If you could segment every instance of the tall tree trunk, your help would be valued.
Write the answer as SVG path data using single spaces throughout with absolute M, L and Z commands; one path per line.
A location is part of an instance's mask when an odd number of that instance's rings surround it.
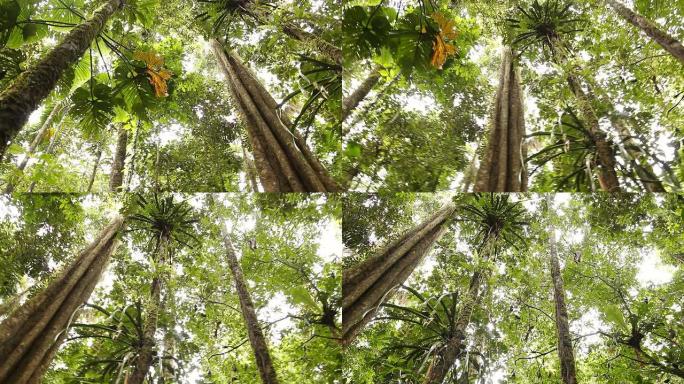
M 287 23 L 282 26 L 283 33 L 296 40 L 312 44 L 319 52 L 333 60 L 336 64 L 341 65 L 343 57 L 342 50 L 330 43 L 322 39 L 314 34 L 304 30 L 292 23 Z
M 479 301 L 480 293 L 480 289 L 483 283 L 484 276 L 482 271 L 475 271 L 471 277 L 469 288 L 466 296 L 455 321 L 454 334 L 441 349 L 437 351 L 427 371 L 423 384 L 441 384 L 444 380 L 451 369 L 462 355 L 465 348 L 466 330 L 470 322 L 474 309 Z
M 574 95 L 581 115 L 587 127 L 596 148 L 596 153 L 598 160 L 598 177 L 602 190 L 609 192 L 620 192 L 620 185 L 615 168 L 616 164 L 615 155 L 613 151 L 611 143 L 606 134 L 601 130 L 598 117 L 594 109 L 590 96 L 583 91 L 579 78 L 572 68 L 567 75 L 567 82 L 571 91 Z M 553 58 L 556 63 L 564 65 L 567 61 L 566 54 L 566 49 L 561 39 L 557 37 L 550 40 L 553 47 Z
M 49 94 L 53 90 L 64 71 L 80 59 L 114 12 L 123 6 L 124 0 L 109 0 L 100 7 L 89 20 L 72 29 L 66 37 L 41 60 L 18 77 L 10 86 L 0 93 L 0 158 L 4 154 L 9 141 L 13 139 L 26 122 L 29 116 Z
M 224 50 L 221 43 L 214 39 L 212 45 L 219 64 L 227 79 L 235 102 L 241 114 L 248 136 L 263 189 L 267 192 L 326 192 L 341 191 L 340 187 L 330 176 L 308 147 L 301 135 L 293 129 L 292 125 L 286 116 L 278 113 L 278 104 L 237 56 Z
M 253 193 L 258 193 L 259 189 L 257 180 L 256 169 L 252 160 L 247 153 L 245 143 L 244 145 L 244 141 L 242 145 L 243 158 L 245 162 L 245 171 L 248 183 Z
M 631 163 L 636 172 L 640 182 L 648 192 L 666 192 L 661 182 L 648 162 L 648 158 L 645 152 L 636 142 L 629 129 L 619 118 L 616 117 L 611 119 L 612 124 L 616 129 L 619 134 L 621 141 L 620 147 L 622 148 L 625 156 Z
M 474 190 L 476 192 L 519 192 L 527 190 L 527 175 L 525 167 L 526 149 L 524 143 L 525 129 L 522 90 L 520 84 L 520 76 L 513 62 L 512 52 L 508 46 L 503 49 L 499 86 L 496 96 L 487 146 L 482 158 Z
M 37 149 L 40 144 L 44 139 L 49 129 L 52 125 L 57 115 L 62 112 L 64 113 L 61 119 L 58 123 L 53 136 L 60 130 L 69 107 L 56 105 L 48 116 L 36 135 L 24 157 L 18 167 L 18 170 L 23 172 L 27 166 L 30 159 Z M 8 194 L 14 192 L 15 185 L 11 180 L 7 185 L 4 192 Z M 52 144 L 52 138 L 50 142 Z
M 471 277 L 468 290 L 466 296 L 462 299 L 462 303 L 459 309 L 458 315 L 455 320 L 453 336 L 436 353 L 426 373 L 423 384 L 441 384 L 458 359 L 463 355 L 465 348 L 466 331 L 471 319 L 474 310 L 480 299 L 481 291 L 486 275 L 484 270 L 480 269 L 475 271 Z M 490 235 L 480 253 L 485 260 L 489 259 L 494 256 L 495 236 Z
M 370 92 L 380 80 L 381 76 L 379 72 L 379 68 L 375 67 L 364 81 L 347 97 L 343 99 L 342 106 L 342 116 L 341 120 L 344 121 Z
M 684 47 L 681 42 L 680 42 L 666 32 L 659 29 L 657 25 L 656 25 L 646 18 L 636 13 L 616 0 L 606 0 L 606 2 L 614 11 L 628 22 L 638 28 L 661 46 L 681 63 L 684 64 Z
M 121 192 L 124 178 L 124 170 L 127 153 L 128 136 L 128 132 L 122 125 L 118 131 L 116 148 L 110 174 L 110 192 Z
M 267 345 L 266 339 L 259 324 L 253 302 L 243 275 L 241 267 L 234 250 L 228 234 L 222 225 L 221 228 L 226 254 L 226 259 L 234 279 L 234 282 L 240 304 L 241 311 L 248 332 L 248 336 L 254 354 L 261 379 L 262 384 L 278 384 L 278 380 Z
M 87 193 L 90 193 L 92 189 L 97 173 L 97 172 L 102 155 L 102 149 L 99 145 L 98 148 L 96 152 L 96 157 L 91 174 L 90 175 L 88 184 L 87 189 Z
M 78 316 L 77 312 L 81 305 L 86 302 L 104 270 L 111 255 L 118 245 L 117 234 L 123 226 L 124 217 L 118 216 L 100 232 L 94 241 L 84 249 L 74 261 L 59 274 L 47 287 L 9 315 L 0 325 L 0 382 L 8 384 L 40 383 L 42 377 L 67 334 L 68 327 Z
M 143 384 L 149 370 L 153 363 L 156 343 L 155 338 L 160 312 L 163 310 L 161 300 L 161 293 L 163 282 L 162 272 L 157 271 L 155 276 L 152 280 L 150 290 L 150 302 L 146 309 L 147 315 L 143 331 L 143 336 L 141 345 L 138 349 L 133 373 L 132 373 L 126 384 Z M 170 239 L 170 234 L 162 234 L 155 262 L 159 265 L 163 265 L 169 260 L 171 248 Z
M 393 289 L 402 284 L 419 264 L 435 242 L 439 239 L 446 229 L 445 224 L 455 210 L 455 205 L 449 204 L 439 210 L 423 222 L 411 229 L 398 239 L 392 242 L 374 256 L 359 264 L 343 271 L 343 287 L 342 312 L 343 316 L 342 333 L 342 340 L 343 344 L 349 344 L 366 324 L 372 320 L 381 304 L 391 297 Z
M 63 125 L 63 118 L 60 124 L 56 128 L 45 151 L 45 154 L 52 154 L 54 151 L 57 145 Z M 28 189 L 28 193 L 33 193 L 34 189 L 36 185 L 36 181 L 33 181 L 30 185 Z
M 545 199 L 548 224 L 547 232 L 549 237 L 548 241 L 549 251 L 549 267 L 553 285 L 553 291 L 555 307 L 555 319 L 558 345 L 557 349 L 560 362 L 560 371 L 563 384 L 577 384 L 576 374 L 575 361 L 569 326 L 568 314 L 565 299 L 566 301 L 563 279 L 561 273 L 556 244 L 554 220 L 553 198 L 550 194 L 546 194 Z
M 364 107 L 354 118 L 350 124 L 343 124 L 342 131 L 342 135 L 343 137 L 349 133 L 353 127 L 357 125 L 361 121 L 371 112 L 379 115 L 381 111 L 377 110 L 376 107 L 386 94 L 396 82 L 400 79 L 402 74 L 400 72 L 390 81 L 383 85 L 382 89 L 376 94 L 374 99 L 372 103 L 367 103 Z M 389 124 L 397 119 L 395 118 L 390 122 L 385 124 Z M 395 116 L 399 116 L 396 113 Z

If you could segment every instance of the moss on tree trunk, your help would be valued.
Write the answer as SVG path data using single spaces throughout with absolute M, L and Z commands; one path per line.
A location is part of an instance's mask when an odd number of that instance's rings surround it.
M 109 0 L 100 7 L 90 19 L 71 30 L 65 38 L 43 58 L 30 68 L 24 72 L 5 90 L 0 95 L 0 158 L 5 153 L 8 143 L 12 140 L 25 124 L 29 116 L 49 94 L 53 90 L 64 71 L 81 58 L 113 13 L 123 5 L 123 0 Z

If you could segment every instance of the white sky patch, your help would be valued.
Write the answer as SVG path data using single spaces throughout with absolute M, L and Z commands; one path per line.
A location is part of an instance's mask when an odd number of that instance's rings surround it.
M 671 265 L 666 265 L 662 263 L 660 258 L 655 250 L 649 249 L 647 252 L 643 253 L 643 257 L 639 266 L 639 270 L 636 277 L 642 286 L 665 284 L 671 282 L 675 271 L 675 267 Z

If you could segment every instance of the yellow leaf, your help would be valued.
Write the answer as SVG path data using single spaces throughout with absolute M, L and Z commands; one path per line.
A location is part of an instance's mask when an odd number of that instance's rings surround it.
M 456 48 L 454 45 L 446 43 L 440 32 L 435 38 L 433 42 L 433 54 L 431 60 L 431 65 L 436 68 L 441 69 L 443 65 L 446 61 L 448 57 L 456 53 Z
M 456 39 L 457 33 L 455 26 L 454 21 L 446 18 L 445 16 L 438 12 L 434 12 L 431 16 L 433 20 L 437 23 L 440 28 L 440 33 L 444 39 Z
M 162 67 L 164 63 L 163 57 L 156 53 L 151 51 L 147 52 L 141 51 L 136 51 L 134 54 L 134 59 L 144 61 L 149 69 L 157 69 Z
M 170 71 L 163 69 L 156 71 L 149 69 L 145 72 L 150 76 L 150 82 L 154 88 L 156 97 L 163 97 L 168 96 L 168 90 L 166 81 L 170 79 L 172 75 Z

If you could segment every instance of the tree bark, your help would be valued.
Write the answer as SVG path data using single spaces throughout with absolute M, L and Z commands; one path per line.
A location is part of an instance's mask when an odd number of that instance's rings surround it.
M 510 47 L 505 47 L 503 51 L 499 87 L 496 95 L 488 141 L 478 172 L 474 192 L 521 192 L 527 190 L 527 176 L 525 167 L 526 149 L 524 143 L 525 129 L 522 90 L 520 84 L 520 76 L 513 62 L 513 57 Z
M 621 192 L 620 184 L 615 168 L 616 164 L 615 155 L 613 151 L 611 143 L 605 133 L 600 129 L 599 120 L 595 111 L 592 105 L 591 98 L 585 93 L 581 87 L 581 83 L 574 70 L 570 70 L 566 79 L 570 89 L 574 95 L 581 115 L 587 127 L 596 148 L 596 155 L 598 159 L 598 164 L 599 172 L 598 179 L 602 190 L 609 192 Z M 566 60 L 565 48 L 561 40 L 557 37 L 551 39 L 554 61 L 558 64 L 565 64 Z
M 124 170 L 127 153 L 128 136 L 128 132 L 122 125 L 118 131 L 116 148 L 110 174 L 110 192 L 121 192 L 124 178 Z
M 548 262 L 553 285 L 553 291 L 555 307 L 555 323 L 556 327 L 558 344 L 557 348 L 560 364 L 560 373 L 563 384 L 577 384 L 575 361 L 571 335 L 570 334 L 569 323 L 563 279 L 561 273 L 557 250 L 555 235 L 555 227 L 553 224 L 553 197 L 547 193 L 545 197 L 548 226 L 547 230 L 548 234 L 549 257 Z
M 324 55 L 328 57 L 336 63 L 341 66 L 343 57 L 342 50 L 330 43 L 322 39 L 314 34 L 304 30 L 292 23 L 287 23 L 282 26 L 282 31 L 288 36 L 296 40 L 313 44 L 316 49 Z
M 240 303 L 241 312 L 248 332 L 248 337 L 255 357 L 262 384 L 279 384 L 268 348 L 266 339 L 261 330 L 251 296 L 243 275 L 241 267 L 234 250 L 228 234 L 222 225 L 221 230 L 226 253 L 226 259 L 234 279 L 235 286 Z
M 606 3 L 621 17 L 634 26 L 638 28 L 668 52 L 681 63 L 684 64 L 684 46 L 675 38 L 659 28 L 659 27 L 646 18 L 638 14 L 616 0 L 606 0 Z
M 446 229 L 445 224 L 455 210 L 455 205 L 449 204 L 439 210 L 422 223 L 414 227 L 398 239 L 392 242 L 374 256 L 359 264 L 343 271 L 343 287 L 342 312 L 343 316 L 342 333 L 342 344 L 349 344 L 366 324 L 372 320 L 381 304 L 391 297 L 393 289 L 402 284 L 419 264 L 434 244 L 442 235 Z
M 466 330 L 470 322 L 471 317 L 476 305 L 479 301 L 481 287 L 483 283 L 484 277 L 483 271 L 475 271 L 471 278 L 468 291 L 455 322 L 454 330 L 454 334 L 438 352 L 432 361 L 423 380 L 423 384 L 441 384 L 444 380 L 451 369 L 462 355 L 465 348 Z
M 342 106 L 342 116 L 341 121 L 344 121 L 370 92 L 380 80 L 381 76 L 379 72 L 379 68 L 375 67 L 364 81 L 347 97 L 343 99 Z
M 123 226 L 124 217 L 118 216 L 98 234 L 95 240 L 84 249 L 74 261 L 59 274 L 46 288 L 10 314 L 0 325 L 0 382 L 9 384 L 40 383 L 43 375 L 67 334 L 69 325 L 78 317 L 78 309 L 87 300 L 98 281 L 112 253 L 116 250 L 118 243 L 117 235 Z
M 147 317 L 144 325 L 142 342 L 139 348 L 135 363 L 134 370 L 128 380 L 127 384 L 143 384 L 149 370 L 153 363 L 156 344 L 155 337 L 159 315 L 163 309 L 161 303 L 161 292 L 163 283 L 163 279 L 160 272 L 156 272 L 156 276 L 152 280 L 150 290 L 150 302 L 147 309 Z M 163 265 L 168 261 L 170 254 L 170 234 L 162 234 L 160 243 L 155 262 L 159 265 Z
M 98 146 L 98 148 L 96 152 L 96 157 L 91 174 L 89 180 L 87 188 L 87 193 L 90 193 L 92 189 L 97 173 L 97 171 L 102 155 L 102 148 Z
M 243 158 L 245 162 L 245 171 L 248 182 L 253 193 L 258 193 L 259 189 L 257 179 L 256 171 L 254 163 L 247 153 L 245 145 L 243 141 L 242 150 L 243 154 Z
M 220 66 L 229 84 L 233 98 L 242 116 L 254 155 L 262 186 L 266 192 L 326 192 L 341 191 L 340 187 L 331 177 L 309 149 L 305 141 L 298 132 L 294 130 L 289 120 L 285 115 L 279 114 L 277 103 L 238 57 L 231 53 L 226 53 L 220 42 L 214 39 L 212 45 Z
M 71 30 L 67 36 L 41 60 L 31 68 L 24 72 L 5 90 L 0 93 L 0 158 L 5 152 L 8 144 L 22 128 L 29 116 L 49 94 L 53 90 L 62 74 L 66 69 L 80 59 L 114 12 L 123 6 L 123 0 L 109 0 L 99 8 L 90 19 Z

